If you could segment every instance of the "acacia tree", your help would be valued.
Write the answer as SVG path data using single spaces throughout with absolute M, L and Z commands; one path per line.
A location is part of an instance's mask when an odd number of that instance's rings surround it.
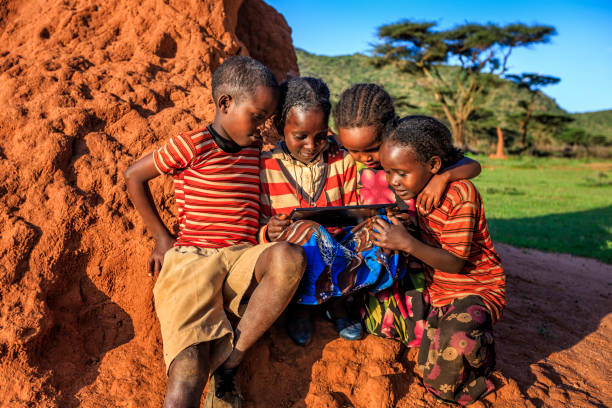
M 523 110 L 519 117 L 519 132 L 521 136 L 521 144 L 523 150 L 527 148 L 527 135 L 529 123 L 532 117 L 533 107 L 537 93 L 544 87 L 550 85 L 560 83 L 560 78 L 532 73 L 523 73 L 519 75 L 511 74 L 504 76 L 508 79 L 517 84 L 520 89 L 526 89 L 529 93 L 529 98 L 526 100 L 523 99 L 519 100 L 518 104 Z
M 545 43 L 556 33 L 554 27 L 541 25 L 528 26 L 521 23 L 510 24 L 502 27 L 491 23 L 485 24 L 468 23 L 448 30 L 434 30 L 436 22 L 414 22 L 407 19 L 399 22 L 379 27 L 377 33 L 382 42 L 374 47 L 374 64 L 379 67 L 390 63 L 398 66 L 401 71 L 419 74 L 423 76 L 434 97 L 440 104 L 445 116 L 451 127 L 457 144 L 466 148 L 465 129 L 469 116 L 482 104 L 481 96 L 493 78 L 490 74 L 501 75 L 506 72 L 508 60 L 514 48 L 527 46 L 538 43 Z M 449 70 L 447 65 L 459 63 L 458 70 Z
M 532 132 L 533 134 L 534 144 L 545 145 L 553 144 L 555 139 L 559 139 L 570 123 L 576 120 L 570 116 L 565 114 L 545 113 L 534 113 L 532 116 L 535 125 Z M 573 144 L 581 144 L 577 142 Z

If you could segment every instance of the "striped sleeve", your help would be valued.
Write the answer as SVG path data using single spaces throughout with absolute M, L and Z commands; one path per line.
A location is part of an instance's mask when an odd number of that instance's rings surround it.
M 447 197 L 454 205 L 450 206 L 446 220 L 444 223 L 439 239 L 442 248 L 457 257 L 465 260 L 469 260 L 471 251 L 472 241 L 477 215 L 478 208 L 475 202 L 471 199 L 469 189 L 463 188 L 452 188 Z
M 188 134 L 179 134 L 169 139 L 167 142 L 154 152 L 154 162 L 157 169 L 161 174 L 166 174 L 176 170 L 185 169 L 190 165 L 196 154 L 196 148 L 192 139 Z
M 267 230 L 268 226 L 267 224 L 272 215 L 272 205 L 270 193 L 269 186 L 267 182 L 261 182 L 260 207 L 260 216 L 259 220 L 260 224 L 260 227 L 258 231 L 258 242 L 263 243 L 270 242 L 267 237 Z M 260 179 L 266 180 L 267 175 L 263 167 L 264 161 L 262 158 L 261 163 L 262 168 L 260 171 Z
M 345 156 L 343 159 L 344 169 L 343 173 L 344 177 L 343 190 L 343 199 L 344 205 L 358 205 L 357 182 L 357 169 L 355 161 L 352 157 L 348 152 L 344 152 Z

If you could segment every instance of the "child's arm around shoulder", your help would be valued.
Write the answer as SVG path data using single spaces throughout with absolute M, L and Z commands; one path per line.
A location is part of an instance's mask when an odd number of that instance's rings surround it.
M 161 269 L 165 253 L 173 246 L 175 240 L 170 233 L 162 221 L 157 211 L 148 186 L 148 181 L 160 175 L 160 173 L 155 166 L 153 152 L 141 158 L 126 170 L 124 172 L 124 177 L 126 182 L 128 193 L 136 209 L 142 218 L 148 231 L 155 238 L 155 246 L 151 255 L 148 260 L 148 274 L 158 273 Z
M 448 185 L 452 182 L 464 179 L 471 179 L 477 177 L 481 172 L 481 166 L 479 162 L 469 158 L 465 157 L 454 165 L 433 176 L 417 197 L 416 202 L 417 207 L 421 208 L 426 213 L 431 212 L 434 207 L 439 207 L 441 198 Z

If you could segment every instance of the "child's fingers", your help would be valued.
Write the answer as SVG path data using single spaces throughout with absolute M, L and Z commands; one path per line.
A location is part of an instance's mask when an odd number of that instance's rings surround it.
M 435 198 L 434 203 L 434 204 L 436 208 L 440 206 L 442 202 L 441 199 L 443 197 L 439 196 Z
M 375 244 L 380 246 L 379 244 L 381 240 L 381 238 L 380 234 L 374 231 L 372 233 L 373 241 Z
M 385 241 L 380 234 L 374 233 L 373 242 L 376 246 L 383 248 L 387 248 L 386 247 Z
M 415 201 L 416 208 L 417 207 L 422 207 L 422 201 L 423 195 L 422 193 L 418 195 Z
M 401 225 L 401 221 L 395 216 L 391 216 L 389 217 L 388 217 L 392 224 L 397 225 Z
M 268 225 L 276 227 L 277 226 L 283 226 L 288 225 L 292 222 L 290 220 L 278 218 L 271 218 Z
M 399 214 L 402 214 L 401 210 L 396 206 L 387 209 L 387 215 L 396 216 Z
M 286 229 L 287 227 L 288 229 L 289 224 L 277 224 L 275 225 L 274 226 L 274 230 L 276 233 L 280 233 Z
M 385 231 L 389 228 L 388 227 L 389 224 L 381 218 L 377 217 L 374 222 L 375 222 L 377 227 L 384 231 Z
M 430 212 L 432 208 L 433 200 L 431 197 L 427 197 L 427 198 L 424 203 L 424 208 L 427 213 L 429 213 Z

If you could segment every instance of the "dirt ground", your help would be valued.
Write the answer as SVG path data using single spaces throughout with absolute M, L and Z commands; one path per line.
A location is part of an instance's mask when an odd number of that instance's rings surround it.
M 498 364 L 494 378 L 498 391 L 473 407 L 612 407 L 612 370 L 609 365 L 612 357 L 612 266 L 593 260 L 562 254 L 552 254 L 531 250 L 524 250 L 498 243 L 494 245 L 500 254 L 508 276 L 508 306 L 502 319 L 495 327 Z M 330 324 L 319 321 L 315 341 L 306 349 L 294 346 L 285 334 L 280 323 L 255 347 L 248 360 L 243 386 L 246 390 L 252 407 L 278 406 L 341 407 L 444 407 L 426 393 L 415 370 L 416 350 L 409 350 L 394 341 L 369 336 L 362 341 L 350 342 L 338 338 Z
M 0 0 L 0 263 L 0 407 L 160 407 L 166 384 L 162 359 L 160 331 L 151 300 L 154 280 L 146 275 L 146 261 L 153 244 L 126 194 L 122 173 L 131 163 L 177 132 L 205 125 L 214 111 L 209 88 L 212 71 L 229 55 L 250 54 L 271 67 L 279 79 L 299 71 L 285 18 L 260 0 L 111 0 L 104 2 L 88 0 Z M 499 373 L 494 376 L 500 390 L 478 406 L 599 407 L 612 406 L 611 369 L 612 266 L 587 259 L 522 250 L 496 244 L 508 273 L 508 309 L 496 328 Z M 317 322 L 315 341 L 305 349 L 293 345 L 284 333 L 282 320 L 252 349 L 242 369 L 242 387 L 250 407 L 391 407 L 436 406 L 414 374 L 415 353 L 392 341 L 371 337 L 355 342 L 340 341 L 327 323 Z M 171 179 L 158 178 L 150 186 L 165 223 L 176 230 Z

